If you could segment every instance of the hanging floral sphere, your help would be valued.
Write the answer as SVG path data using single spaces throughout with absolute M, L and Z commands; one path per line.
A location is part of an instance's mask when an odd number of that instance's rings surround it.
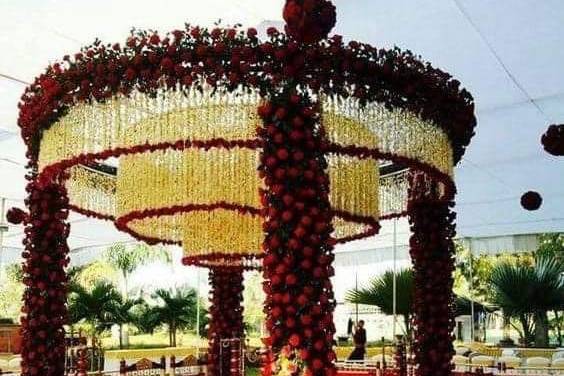
M 287 34 L 299 41 L 306 43 L 315 43 L 326 37 L 336 24 L 336 8 L 329 0 L 288 0 L 284 8 L 283 17 L 287 24 L 286 29 Z
M 524 193 L 521 198 L 521 204 L 523 208 L 530 211 L 534 211 L 539 209 L 542 203 L 542 199 L 541 195 L 537 192 L 533 191 L 529 191 L 525 193 Z
M 564 124 L 558 124 L 560 125 L 553 124 L 548 127 L 547 131 L 542 135 L 541 142 L 546 152 L 556 156 L 564 156 Z
M 6 214 L 6 218 L 8 222 L 15 225 L 19 225 L 25 221 L 27 217 L 27 213 L 21 209 L 15 207 L 10 209 L 9 209 Z

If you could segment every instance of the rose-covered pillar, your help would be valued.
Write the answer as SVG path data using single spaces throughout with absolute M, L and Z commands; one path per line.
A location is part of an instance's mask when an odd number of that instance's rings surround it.
M 29 211 L 25 219 L 25 249 L 22 255 L 25 260 L 23 268 L 25 286 L 22 324 L 22 376 L 60 376 L 64 374 L 65 356 L 65 334 L 63 326 L 67 320 L 66 298 L 67 294 L 67 277 L 65 269 L 69 262 L 67 240 L 70 227 L 66 221 L 68 214 L 68 200 L 65 188 L 56 182 L 40 183 L 32 179 L 27 188 L 29 196 L 25 201 Z
M 335 355 L 332 349 L 332 342 L 335 329 L 333 322 L 334 298 L 330 278 L 334 273 L 331 265 L 333 261 L 332 214 L 328 197 L 329 188 L 326 170 L 327 164 L 323 150 L 324 136 L 316 106 L 307 96 L 290 87 L 259 108 L 259 114 L 263 121 L 263 126 L 258 132 L 263 144 L 260 173 L 264 177 L 265 189 L 261 192 L 265 216 L 265 239 L 263 247 L 266 255 L 263 261 L 266 294 L 265 311 L 267 315 L 266 325 L 269 335 L 265 342 L 271 351 L 263 370 L 263 375 L 286 374 L 333 375 Z
M 226 376 L 231 374 L 231 347 L 226 347 L 221 350 L 222 340 L 241 339 L 241 341 L 244 334 L 243 319 L 243 308 L 241 304 L 243 297 L 243 268 L 215 267 L 210 269 L 209 276 L 211 291 L 210 321 L 208 335 L 209 342 L 208 353 L 208 374 L 211 376 Z
M 452 200 L 453 192 L 441 192 L 439 184 L 423 173 L 413 173 L 410 178 L 408 209 L 412 235 L 410 239 L 410 254 L 413 262 L 415 287 L 414 298 L 414 325 L 415 333 L 413 346 L 417 367 L 416 376 L 444 376 L 451 375 L 451 360 L 454 353 L 452 341 L 454 324 L 453 303 L 454 244 L 455 228 L 454 223 L 455 215 L 451 209 L 454 204 Z

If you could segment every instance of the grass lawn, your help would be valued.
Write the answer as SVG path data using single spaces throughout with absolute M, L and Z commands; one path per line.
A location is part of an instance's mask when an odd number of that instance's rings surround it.
M 245 375 L 248 376 L 259 376 L 260 374 L 260 369 L 258 368 L 247 368 L 245 372 Z
M 168 332 L 163 331 L 152 334 L 138 334 L 129 336 L 129 345 L 125 348 L 134 349 L 139 349 L 160 348 L 169 347 L 169 341 Z M 207 347 L 208 343 L 206 338 L 198 338 L 195 334 L 190 332 L 184 333 L 179 332 L 177 335 L 177 347 Z M 117 338 L 113 338 L 110 336 L 102 337 L 102 344 L 104 349 L 108 350 L 119 349 L 119 342 Z M 250 338 L 249 341 L 251 346 L 259 347 L 262 343 L 259 338 Z
M 156 332 L 153 334 L 145 334 L 129 335 L 129 346 L 126 347 L 132 349 L 159 348 L 169 347 L 169 338 L 167 332 Z M 207 339 L 203 338 L 198 338 L 194 333 L 177 333 L 177 347 L 207 347 Z M 106 350 L 117 349 L 119 348 L 119 339 L 110 336 L 102 338 L 102 345 Z

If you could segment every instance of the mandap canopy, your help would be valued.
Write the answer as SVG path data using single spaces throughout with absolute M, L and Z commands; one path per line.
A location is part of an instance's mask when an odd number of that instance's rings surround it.
M 344 44 L 340 36 L 327 36 L 335 23 L 336 9 L 328 0 L 287 0 L 284 10 L 286 33 L 269 28 L 267 40 L 259 40 L 255 29 L 223 28 L 207 29 L 191 26 L 161 36 L 155 32 L 134 31 L 124 45 L 96 43 L 48 67 L 23 94 L 20 105 L 19 127 L 28 148 L 29 163 L 27 213 L 11 211 L 12 222 L 25 222 L 25 285 L 23 375 L 62 375 L 64 371 L 64 338 L 68 225 L 66 221 L 69 210 L 112 221 L 118 228 L 147 243 L 182 244 L 186 263 L 209 267 L 214 292 L 210 333 L 210 374 L 219 374 L 225 365 L 218 357 L 218 340 L 242 335 L 240 313 L 241 269 L 259 266 L 264 270 L 269 354 L 265 362 L 263 374 L 333 375 L 335 355 L 332 349 L 334 300 L 331 283 L 334 244 L 377 234 L 379 220 L 408 214 L 412 229 L 411 250 L 416 276 L 415 351 L 418 375 L 450 375 L 452 317 L 453 223 L 453 166 L 460 160 L 476 125 L 472 96 L 448 75 L 406 51 L 380 49 L 354 41 Z

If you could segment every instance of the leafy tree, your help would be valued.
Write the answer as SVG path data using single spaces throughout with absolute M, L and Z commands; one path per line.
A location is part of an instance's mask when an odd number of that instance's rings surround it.
M 489 283 L 493 270 L 495 266 L 503 263 L 515 265 L 532 265 L 534 262 L 534 258 L 531 253 L 523 253 L 515 254 L 511 253 L 499 254 L 494 256 L 488 255 L 472 255 L 469 250 L 465 249 L 458 243 L 456 246 L 456 266 L 454 278 L 455 280 L 454 289 L 457 294 L 464 296 L 472 296 L 475 301 L 485 302 L 490 300 L 491 290 Z
M 505 315 L 518 319 L 521 325 L 522 332 L 520 334 L 526 345 L 533 342 L 537 347 L 548 347 L 548 320 L 547 311 L 552 310 L 558 311 L 564 309 L 564 263 L 554 257 L 539 256 L 533 265 L 516 265 L 508 263 L 501 263 L 493 269 L 490 281 L 492 296 L 492 303 L 502 308 Z
M 22 264 L 11 264 L 6 266 L 5 267 L 5 273 L 0 283 L 0 318 L 6 319 L 6 322 L 10 321 L 13 322 L 18 322 L 20 317 L 22 302 L 21 298 L 24 291 Z
M 540 245 L 537 254 L 543 257 L 550 257 L 558 259 L 560 262 L 564 262 L 564 233 L 553 233 L 549 234 L 542 234 L 539 239 Z M 564 318 L 559 310 L 554 310 L 554 318 L 549 323 L 550 328 L 556 332 L 557 341 L 559 346 L 562 346 L 563 340 L 562 329 L 564 325 Z
M 107 262 L 103 258 L 86 265 L 71 268 L 71 274 L 73 269 L 76 269 L 76 275 L 75 279 L 77 283 L 83 286 L 92 286 L 101 281 L 104 281 L 116 285 L 119 283 L 118 272 Z
M 169 333 L 169 342 L 171 347 L 176 347 L 176 337 L 178 329 L 194 328 L 196 321 L 196 304 L 197 295 L 195 290 L 190 288 L 179 288 L 175 290 L 158 289 L 152 297 L 157 301 L 157 305 L 153 307 L 153 309 L 158 318 L 158 321 L 167 325 Z
M 15 282 L 22 283 L 23 281 L 24 276 L 23 267 L 21 263 L 16 263 L 5 266 L 5 269 L 7 277 L 11 282 Z
M 537 254 L 542 257 L 548 257 L 557 258 L 559 261 L 564 262 L 564 233 L 550 233 L 540 235 L 539 240 L 539 247 L 537 251 Z
M 256 271 L 251 274 L 246 274 L 245 287 L 243 294 L 244 314 L 244 322 L 248 329 L 253 332 L 260 333 L 262 324 L 265 317 L 263 307 L 264 307 L 265 295 L 262 286 L 262 275 Z

